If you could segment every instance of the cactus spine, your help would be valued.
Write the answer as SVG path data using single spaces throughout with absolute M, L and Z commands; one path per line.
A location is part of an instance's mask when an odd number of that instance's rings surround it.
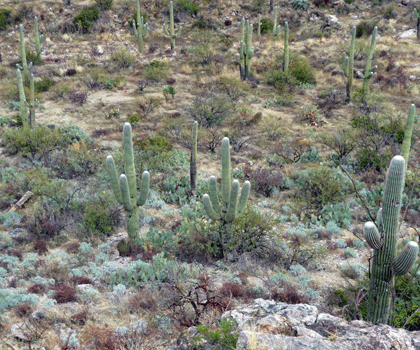
M 191 148 L 190 169 L 190 179 L 191 193 L 195 201 L 196 197 L 197 177 L 196 158 L 197 160 L 197 142 L 198 122 L 196 121 L 195 120 L 193 125 L 192 132 L 192 143 Z
M 139 209 L 146 201 L 148 195 L 150 179 L 149 172 L 144 171 L 142 175 L 140 193 L 137 197 L 137 190 L 136 175 L 134 161 L 131 123 L 125 123 L 123 128 L 125 173 L 120 175 L 119 180 L 118 177 L 114 160 L 112 156 L 106 156 L 107 168 L 111 181 L 113 192 L 117 200 L 125 209 L 127 217 L 127 229 L 130 240 L 134 245 L 138 245 L 139 237 L 139 230 L 140 226 L 139 221 Z
M 165 34 L 170 37 L 171 45 L 171 50 L 174 50 L 175 46 L 175 39 L 179 37 L 180 36 L 182 27 L 179 27 L 178 30 L 177 34 L 175 34 L 174 25 L 173 5 L 173 3 L 174 2 L 170 1 L 170 27 L 168 32 L 168 30 L 165 23 L 163 26 Z
M 137 17 L 136 21 L 137 22 L 133 21 L 133 30 L 135 35 L 138 40 L 139 51 L 142 52 L 144 45 L 143 39 L 146 37 L 148 30 L 148 25 L 147 21 L 144 25 L 144 20 L 143 16 L 141 16 L 140 8 L 140 4 L 139 0 L 137 0 Z
M 364 227 L 364 235 L 370 247 L 374 249 L 373 261 L 370 279 L 370 284 L 368 302 L 368 320 L 375 324 L 382 323 L 387 324 L 390 312 L 392 295 L 394 291 L 395 277 L 403 275 L 409 271 L 413 265 L 418 253 L 418 246 L 416 242 L 408 242 L 402 252 L 396 258 L 396 253 L 399 219 L 401 207 L 405 173 L 405 159 L 401 156 L 395 156 L 392 160 L 388 171 L 386 180 L 382 208 L 378 211 L 377 226 L 372 222 L 367 222 Z
M 274 11 L 273 28 L 272 35 L 273 41 L 279 35 L 281 26 L 279 25 L 277 25 L 277 6 L 274 7 Z
M 245 181 L 240 196 L 239 195 L 239 184 L 238 180 L 231 181 L 231 171 L 230 148 L 229 138 L 225 137 L 222 141 L 222 148 L 221 152 L 222 162 L 221 188 L 222 194 L 221 205 L 219 203 L 216 177 L 211 176 L 209 180 L 209 194 L 203 194 L 203 202 L 207 215 L 214 220 L 221 220 L 221 228 L 219 232 L 219 240 L 223 251 L 223 255 L 226 256 L 225 251 L 225 244 L 226 236 L 228 233 L 228 224 L 234 221 L 239 216 L 242 214 L 246 206 L 250 191 L 251 186 L 249 181 Z
M 25 72 L 23 73 L 26 74 L 31 69 L 32 65 L 32 62 L 28 64 L 27 65 L 26 52 L 24 40 L 23 31 L 23 27 L 21 24 L 19 27 L 20 34 L 21 52 L 21 57 L 22 63 L 21 65 L 17 64 L 17 67 Z
M 242 80 L 247 80 L 250 76 L 250 71 L 251 59 L 253 55 L 254 49 L 252 46 L 252 31 L 253 29 L 251 24 L 247 21 L 245 22 L 244 18 L 242 18 L 241 25 L 241 32 L 240 55 L 240 76 Z
M 285 29 L 284 48 L 283 69 L 285 74 L 288 74 L 289 62 L 289 31 L 288 22 L 285 22 Z
M 357 27 L 353 26 L 351 34 L 351 41 L 349 50 L 349 54 L 348 57 L 344 51 L 343 54 L 343 63 L 342 67 L 344 72 L 345 77 L 347 77 L 346 90 L 346 103 L 350 102 L 352 89 L 354 62 L 355 44 L 356 28 Z
M 377 65 L 372 68 L 371 69 L 373 55 L 376 42 L 377 28 L 376 26 L 373 31 L 372 36 L 371 44 L 367 60 L 365 69 L 365 73 L 358 72 L 358 76 L 362 79 L 363 79 L 363 85 L 362 100 L 365 101 L 367 96 L 369 92 L 369 80 L 377 75 L 378 74 L 374 71 L 377 69 Z
M 34 19 L 35 23 L 35 35 L 33 40 L 29 34 L 28 36 L 29 38 L 32 43 L 35 44 L 36 53 L 39 58 L 41 54 L 41 49 L 40 45 L 44 39 L 44 35 L 39 36 L 38 24 L 38 20 L 36 16 L 35 17 Z

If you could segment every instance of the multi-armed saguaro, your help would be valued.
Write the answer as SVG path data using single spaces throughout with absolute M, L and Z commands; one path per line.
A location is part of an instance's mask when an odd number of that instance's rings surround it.
M 253 28 L 249 21 L 246 21 L 246 25 L 244 18 L 242 18 L 241 25 L 241 31 L 240 54 L 240 76 L 242 80 L 247 80 L 250 76 L 250 71 L 251 59 L 253 55 L 254 49 L 252 46 L 252 34 Z
M 356 28 L 357 27 L 353 26 L 351 34 L 351 41 L 349 50 L 349 54 L 348 57 L 344 51 L 343 54 L 343 63 L 342 67 L 344 72 L 345 77 L 347 77 L 346 92 L 346 103 L 350 102 L 352 89 L 354 63 L 355 45 Z
M 222 196 L 221 205 L 219 202 L 216 177 L 211 176 L 209 180 L 209 194 L 203 194 L 203 202 L 207 215 L 214 220 L 220 220 L 222 225 L 219 235 L 219 239 L 225 257 L 225 243 L 226 225 L 234 221 L 238 216 L 242 214 L 246 206 L 250 191 L 251 186 L 249 181 L 245 181 L 240 196 L 239 195 L 239 184 L 238 180 L 231 181 L 231 170 L 230 147 L 229 138 L 225 137 L 222 141 L 222 148 L 221 152 L 222 162 L 221 188 Z
M 179 37 L 180 36 L 182 27 L 179 27 L 178 30 L 177 34 L 175 34 L 174 23 L 173 4 L 172 0 L 171 2 L 170 0 L 170 27 L 168 32 L 168 30 L 165 23 L 163 26 L 165 34 L 170 37 L 171 45 L 171 50 L 174 50 L 175 46 L 175 39 Z
M 35 45 L 36 53 L 36 54 L 39 58 L 41 54 L 41 49 L 40 45 L 44 39 L 44 35 L 39 36 L 38 24 L 38 20 L 36 16 L 35 17 L 34 19 L 35 23 L 35 35 L 33 40 L 29 34 L 28 36 L 31 42 Z
M 139 51 L 142 52 L 144 44 L 143 40 L 146 36 L 148 32 L 148 22 L 144 23 L 144 19 L 141 15 L 140 8 L 140 4 L 139 0 L 137 0 L 137 8 L 136 21 L 133 21 L 133 30 L 135 35 L 138 40 Z
M 106 156 L 107 168 L 111 181 L 111 185 L 115 196 L 118 202 L 123 205 L 127 216 L 127 230 L 130 241 L 137 246 L 139 238 L 139 230 L 140 226 L 139 221 L 139 207 L 145 203 L 148 195 L 150 179 L 149 172 L 144 171 L 142 175 L 140 193 L 137 197 L 137 188 L 136 175 L 134 161 L 132 137 L 132 131 L 130 123 L 125 123 L 123 129 L 125 170 L 125 174 L 121 174 L 119 178 L 118 177 L 114 160 L 112 156 Z
M 372 68 L 371 68 L 375 45 L 376 43 L 377 27 L 375 27 L 372 33 L 372 37 L 371 44 L 365 68 L 365 73 L 358 72 L 358 76 L 362 79 L 363 79 L 363 85 L 362 100 L 365 101 L 367 96 L 369 92 L 369 82 L 371 78 L 376 76 L 378 74 L 374 71 L 377 69 L 377 65 Z
M 404 185 L 406 166 L 406 159 L 408 156 L 407 145 L 411 145 L 411 136 L 409 141 L 408 136 L 412 133 L 412 129 L 415 110 L 414 105 L 411 105 L 406 129 L 407 137 L 404 141 L 402 156 L 395 156 L 392 160 L 387 174 L 382 207 L 379 211 L 377 217 L 377 226 L 372 222 L 367 222 L 364 227 L 364 234 L 367 242 L 374 251 L 373 261 L 370 279 L 370 284 L 368 300 L 368 320 L 374 323 L 387 323 L 390 312 L 392 296 L 394 292 L 395 276 L 400 276 L 406 274 L 411 268 L 416 260 L 419 248 L 417 243 L 413 241 L 408 242 L 400 254 L 396 257 L 396 252 L 398 233 L 399 219 L 402 202 L 402 194 Z

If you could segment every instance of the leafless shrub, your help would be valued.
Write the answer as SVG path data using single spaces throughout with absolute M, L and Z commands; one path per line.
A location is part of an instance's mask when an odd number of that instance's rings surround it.
M 74 103 L 79 105 L 82 106 L 86 102 L 87 98 L 87 91 L 77 91 L 76 89 L 72 89 L 74 90 L 69 91 L 68 95 L 70 100 Z

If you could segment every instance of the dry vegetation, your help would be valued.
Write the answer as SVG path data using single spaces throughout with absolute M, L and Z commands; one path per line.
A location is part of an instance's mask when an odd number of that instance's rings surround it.
M 72 22 L 85 6 L 94 6 L 98 1 L 29 0 L 3 1 L 0 7 L 12 10 L 12 22 L 0 34 L 0 126 L 3 139 L 0 166 L 0 349 L 19 348 L 9 331 L 12 325 L 22 322 L 22 332 L 34 349 L 102 349 L 166 349 L 186 327 L 199 324 L 215 328 L 223 311 L 259 296 L 289 302 L 308 302 L 327 308 L 334 290 L 361 286 L 370 250 L 362 241 L 361 226 L 380 206 L 384 174 L 392 154 L 399 154 L 401 133 L 410 104 L 420 105 L 420 45 L 415 36 L 399 37 L 402 32 L 416 27 L 415 2 L 397 3 L 359 0 L 344 2 L 311 0 L 306 11 L 293 9 L 292 1 L 274 0 L 279 9 L 280 36 L 273 41 L 269 32 L 259 38 L 254 30 L 250 81 L 240 81 L 239 70 L 240 18 L 256 22 L 259 14 L 272 21 L 266 1 L 207 0 L 175 1 L 175 27 L 183 26 L 173 52 L 161 26 L 169 21 L 168 0 L 141 1 L 141 10 L 150 26 L 141 54 L 129 24 L 136 10 L 135 0 L 113 0 L 112 10 L 104 10 L 86 33 Z M 192 121 L 199 121 L 198 154 L 198 203 L 207 189 L 207 177 L 220 174 L 220 141 L 224 135 L 231 139 L 234 177 L 253 184 L 247 214 L 235 224 L 230 253 L 222 259 L 214 237 L 219 227 L 204 215 L 202 206 L 190 199 L 188 173 Z M 121 168 L 122 124 L 128 120 L 133 126 L 138 172 L 150 170 L 152 194 L 141 212 L 142 247 L 125 249 L 120 242 L 126 240 L 124 211 L 115 203 L 104 166 L 105 155 L 112 154 Z M 21 60 L 18 22 L 23 24 L 27 49 L 34 55 L 34 46 L 26 37 L 34 33 L 33 16 L 39 17 L 39 31 L 45 36 L 39 61 L 31 69 L 37 88 L 36 124 L 50 128 L 37 130 L 36 149 L 27 150 L 19 136 L 19 97 L 15 65 Z M 365 103 L 360 101 L 362 81 L 355 78 L 352 102 L 345 104 L 345 78 L 341 69 L 342 51 L 348 51 L 351 27 L 363 22 L 379 27 L 374 59 L 378 74 L 370 83 L 371 94 Z M 401 229 L 401 237 L 417 236 L 419 220 L 418 138 L 414 140 L 404 208 L 411 190 L 411 202 Z M 298 67 L 302 81 L 272 79 L 281 70 L 283 55 L 283 22 L 289 21 L 291 66 Z M 356 41 L 355 71 L 364 69 L 370 42 L 366 34 Z M 28 191 L 35 193 L 22 208 L 9 208 Z M 182 4 L 201 6 L 194 16 Z M 41 310 L 45 317 L 33 317 L 34 310 Z

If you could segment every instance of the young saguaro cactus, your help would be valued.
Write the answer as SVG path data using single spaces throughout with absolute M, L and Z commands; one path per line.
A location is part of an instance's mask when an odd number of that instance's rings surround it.
M 365 101 L 367 96 L 369 92 L 369 82 L 371 78 L 376 76 L 378 74 L 374 71 L 377 69 L 377 65 L 372 68 L 371 68 L 375 45 L 376 43 L 377 27 L 375 27 L 372 33 L 372 38 L 369 52 L 365 68 L 365 73 L 358 72 L 358 76 L 362 79 L 363 79 L 363 85 L 362 100 Z
M 349 51 L 349 55 L 347 56 L 345 52 L 343 52 L 343 63 L 342 67 L 344 72 L 345 77 L 347 77 L 346 90 L 346 103 L 350 102 L 351 98 L 352 87 L 353 77 L 354 62 L 355 46 L 356 28 L 357 27 L 353 26 L 351 34 L 351 39 Z
M 250 76 L 250 71 L 251 59 L 253 55 L 254 49 L 252 46 L 252 33 L 253 29 L 251 24 L 247 21 L 245 22 L 244 18 L 242 18 L 241 25 L 241 32 L 240 55 L 240 76 L 242 80 L 247 80 Z
M 281 26 L 279 25 L 277 25 L 277 6 L 275 6 L 274 9 L 274 13 L 273 26 L 272 35 L 273 41 L 279 35 Z
M 20 102 L 20 119 L 21 117 L 23 127 L 25 127 L 29 125 L 28 106 L 24 89 L 22 75 L 20 69 L 17 69 L 17 76 L 19 92 Z
M 165 23 L 163 26 L 165 34 L 170 37 L 171 46 L 171 50 L 174 50 L 175 46 L 175 39 L 179 37 L 181 33 L 182 27 L 179 27 L 178 30 L 177 34 L 175 34 L 174 23 L 173 4 L 172 0 L 171 2 L 170 0 L 170 19 L 169 32 L 168 30 Z
M 32 62 L 28 63 L 30 64 L 27 63 L 26 54 L 26 50 L 24 40 L 23 30 L 23 26 L 21 24 L 19 27 L 20 34 L 21 52 L 21 56 L 22 64 L 17 64 L 17 67 L 22 70 L 23 70 L 26 75 L 28 73 L 32 66 Z
M 146 202 L 149 190 L 150 178 L 149 172 L 144 171 L 142 175 L 140 193 L 137 197 L 137 190 L 136 175 L 134 161 L 132 137 L 132 129 L 130 123 L 125 123 L 123 129 L 124 158 L 125 166 L 125 174 L 121 174 L 119 178 L 118 177 L 114 160 L 112 156 L 107 156 L 106 160 L 107 164 L 107 170 L 111 180 L 111 185 L 115 196 L 117 200 L 125 209 L 127 217 L 127 229 L 130 240 L 134 245 L 138 245 L 140 224 L 139 223 L 139 208 Z
M 231 170 L 230 147 L 229 138 L 225 137 L 222 141 L 222 148 L 221 152 L 222 162 L 221 188 L 222 192 L 222 199 L 220 205 L 217 193 L 216 177 L 211 176 L 209 180 L 209 194 L 203 194 L 203 202 L 207 215 L 214 220 L 221 220 L 223 224 L 229 223 L 235 220 L 238 216 L 242 214 L 246 206 L 250 191 L 251 186 L 249 181 L 245 181 L 240 196 L 239 195 L 239 184 L 238 180 L 231 181 Z
M 403 142 L 402 144 L 401 151 L 401 155 L 404 159 L 406 164 L 406 170 L 407 168 L 408 160 L 409 156 L 409 152 L 411 147 L 411 141 L 414 124 L 415 110 L 415 106 L 416 105 L 412 104 L 409 109 L 409 111 L 405 129 Z
M 142 52 L 144 46 L 144 42 L 143 40 L 146 36 L 148 32 L 148 22 L 144 23 L 144 19 L 141 15 L 140 8 L 140 2 L 141 1 L 137 0 L 137 14 L 136 21 L 133 21 L 133 28 L 134 34 L 138 40 L 139 51 Z
M 257 31 L 257 36 L 259 41 L 261 37 L 261 24 L 262 26 L 261 18 L 261 14 L 258 14 Z
M 285 29 L 284 48 L 283 69 L 284 73 L 287 74 L 288 74 L 289 64 L 289 31 L 288 22 L 285 22 Z
M 44 39 L 44 35 L 39 36 L 38 21 L 36 15 L 34 19 L 35 25 L 35 35 L 33 40 L 29 34 L 28 36 L 30 40 L 35 46 L 37 56 L 40 57 L 41 53 L 41 47 L 40 45 Z
M 406 167 L 404 158 L 401 156 L 395 156 L 392 160 L 387 174 L 383 199 L 382 206 L 378 213 L 376 226 L 373 222 L 367 222 L 364 226 L 364 234 L 367 242 L 374 251 L 370 280 L 370 284 L 368 300 L 368 312 L 367 319 L 375 324 L 382 323 L 387 324 L 390 312 L 392 296 L 394 292 L 395 280 L 395 276 L 400 276 L 406 274 L 412 267 L 416 259 L 419 248 L 417 243 L 413 241 L 408 242 L 400 254 L 396 257 L 396 251 L 398 232 L 399 219 L 402 201 L 402 195 L 404 184 Z

